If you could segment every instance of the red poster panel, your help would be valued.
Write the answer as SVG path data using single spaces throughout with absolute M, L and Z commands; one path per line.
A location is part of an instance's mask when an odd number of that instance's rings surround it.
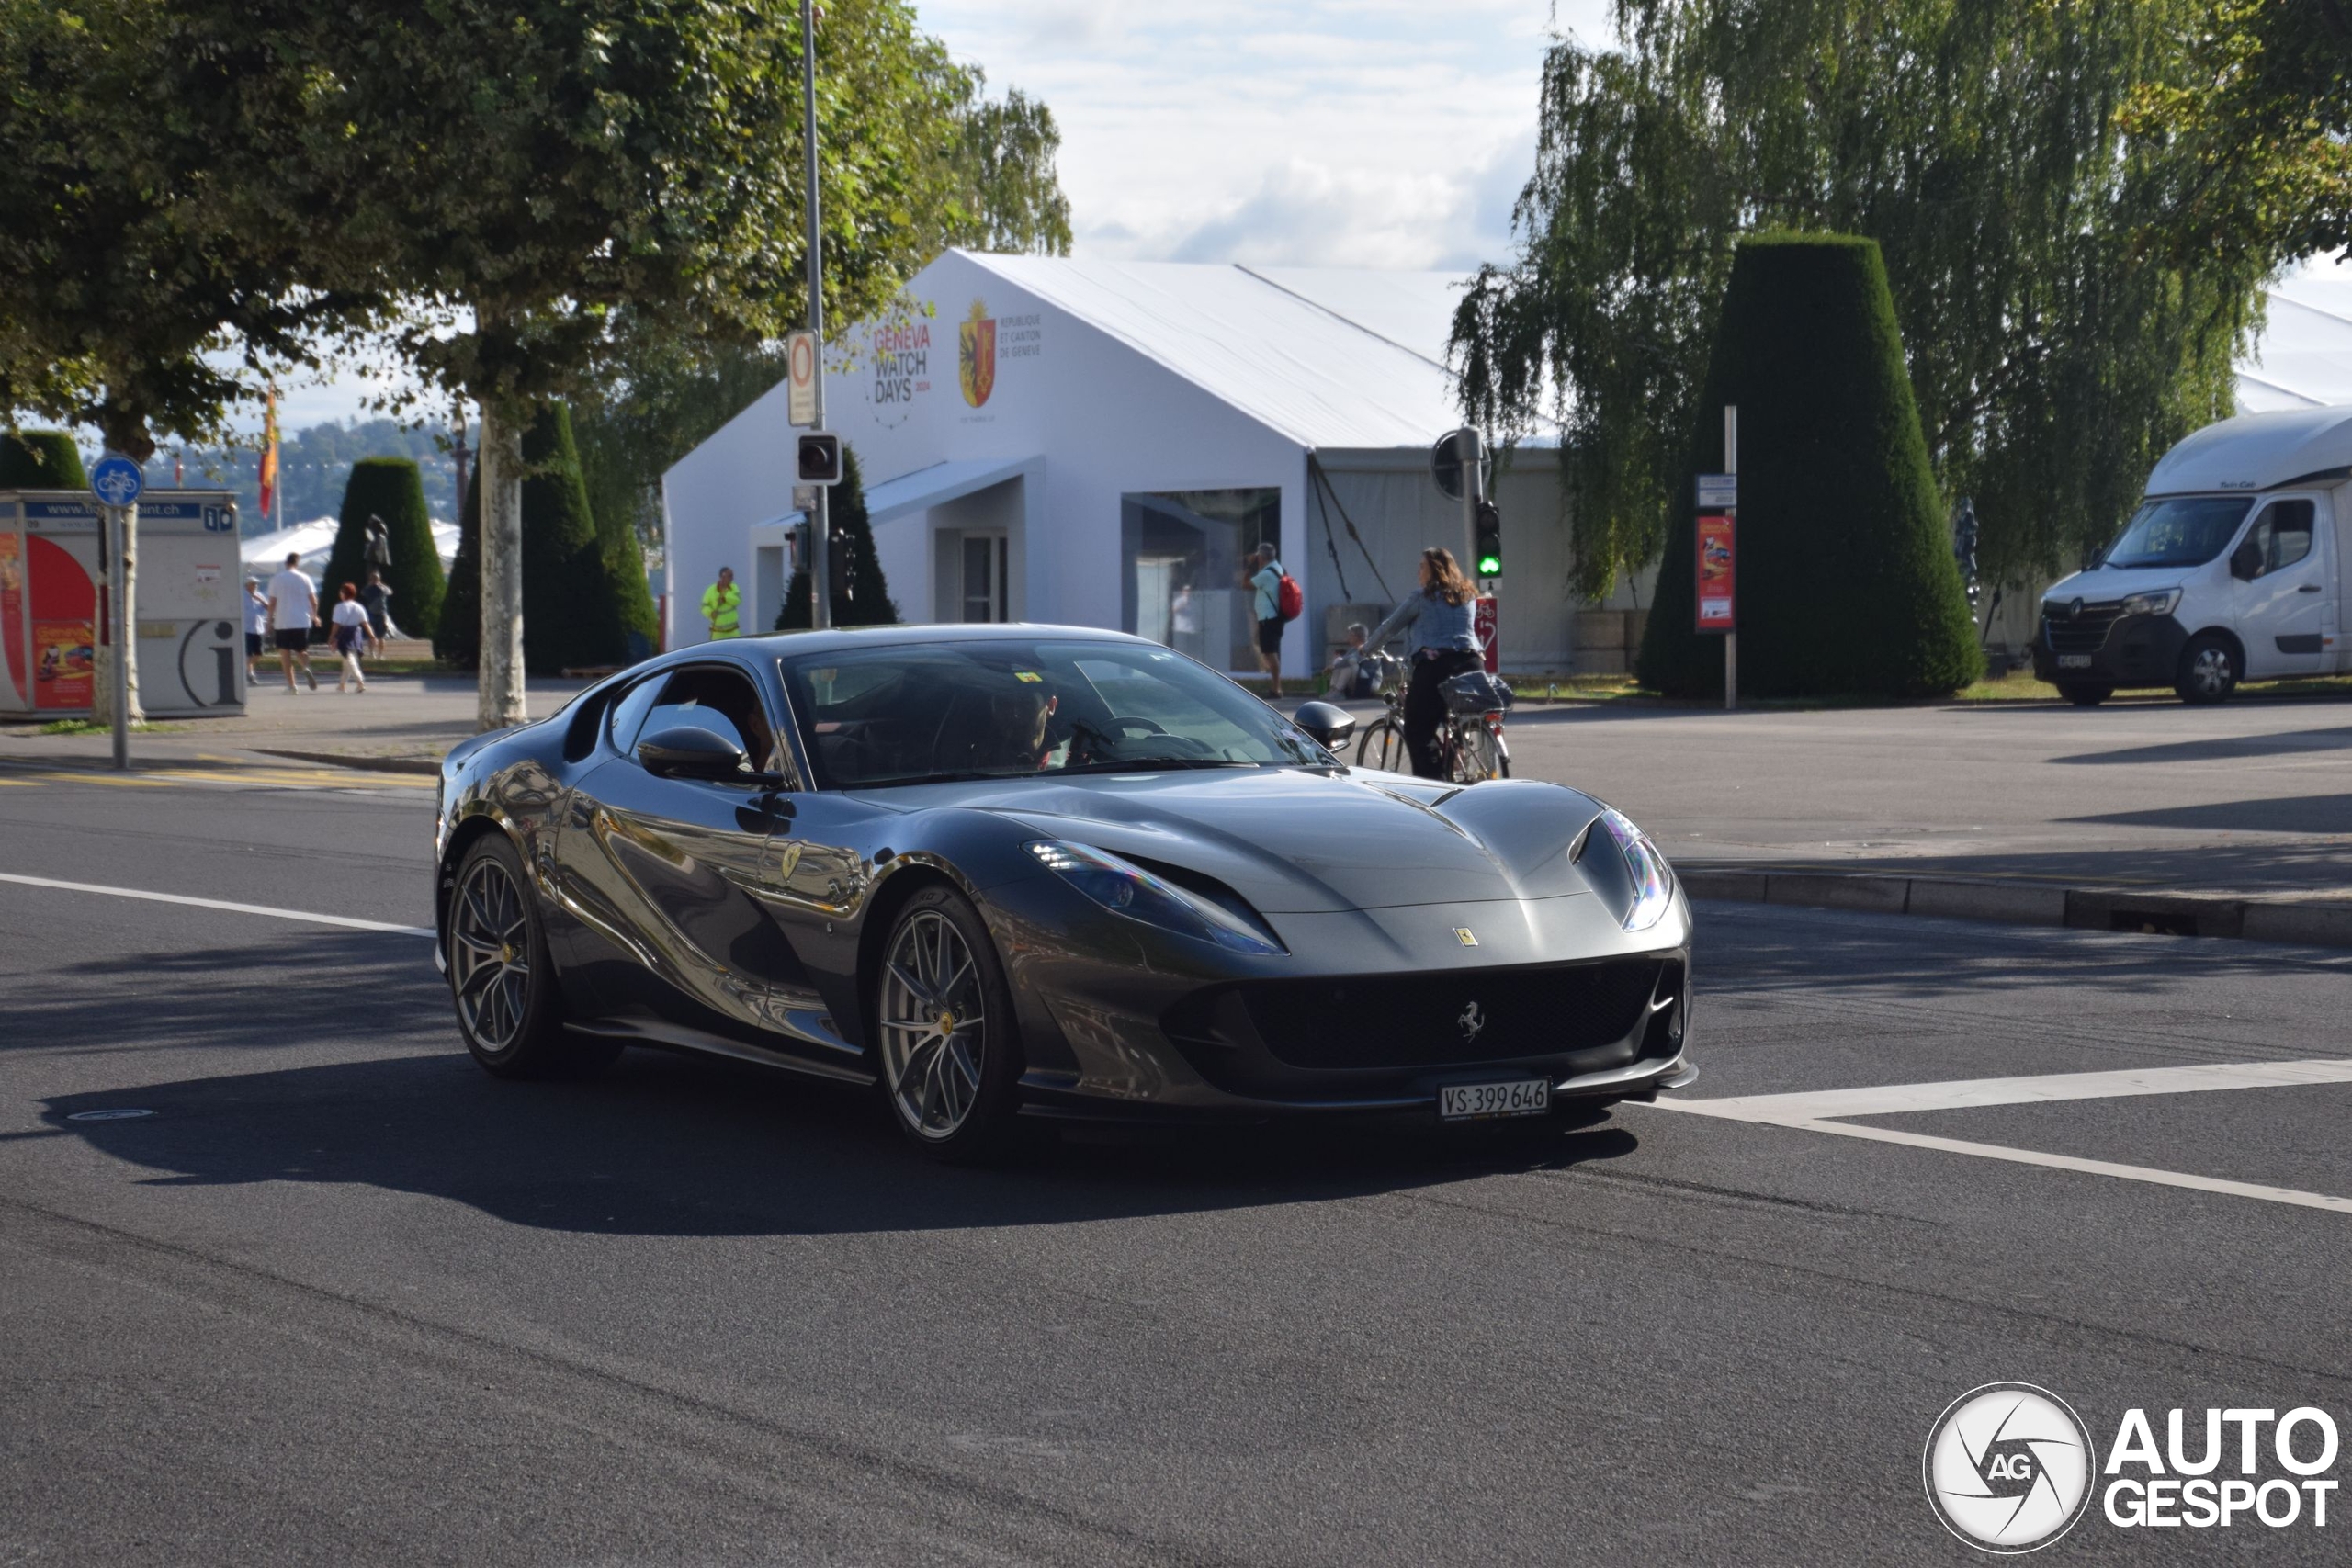
M 1736 630 L 1735 525 L 1732 516 L 1704 513 L 1696 519 L 1696 627 L 1701 632 Z
M 34 708 L 45 710 L 87 710 L 93 705 L 97 594 L 88 571 L 68 550 L 51 539 L 33 535 L 27 539 L 28 603 L 31 618 Z
M 1499 656 L 1498 633 L 1498 604 L 1495 595 L 1482 595 L 1474 601 L 1474 628 L 1482 647 L 1485 670 L 1491 674 L 1499 674 Z

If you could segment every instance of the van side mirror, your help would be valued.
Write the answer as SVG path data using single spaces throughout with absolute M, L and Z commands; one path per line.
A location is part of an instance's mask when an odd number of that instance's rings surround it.
M 673 725 L 639 742 L 635 753 L 641 765 L 655 776 L 716 781 L 741 780 L 748 763 L 746 754 L 736 741 L 695 724 Z
M 2262 554 L 2260 544 L 2250 536 L 2231 556 L 2230 568 L 2232 576 L 2239 580 L 2250 581 L 2261 575 Z
M 1354 734 L 1357 720 L 1337 705 L 1317 701 L 1311 701 L 1300 705 L 1294 717 L 1294 722 L 1324 747 L 1336 751 Z

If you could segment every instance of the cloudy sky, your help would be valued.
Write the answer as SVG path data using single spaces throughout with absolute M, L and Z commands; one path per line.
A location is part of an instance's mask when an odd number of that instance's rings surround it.
M 1058 173 L 1071 201 L 1077 254 L 1170 260 L 1464 269 L 1508 254 L 1510 209 L 1532 165 L 1538 76 L 1544 48 L 1555 28 L 1594 42 L 1605 38 L 1607 0 L 915 0 L 923 27 L 944 39 L 958 59 L 985 68 L 993 92 L 1016 85 L 1051 106 L 1064 136 Z M 280 414 L 286 429 L 359 415 L 365 387 L 349 380 L 287 389 Z

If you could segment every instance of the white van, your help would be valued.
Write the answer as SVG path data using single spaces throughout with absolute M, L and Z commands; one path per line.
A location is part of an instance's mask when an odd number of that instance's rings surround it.
M 2222 422 L 2190 434 L 2164 457 L 2150 475 L 2144 502 L 2098 564 L 2047 589 L 2032 654 L 2036 675 L 2076 705 L 2097 705 L 2119 687 L 2171 685 L 2187 703 L 2219 703 L 2241 682 L 2340 672 L 2352 668 L 2352 643 L 2344 615 L 2352 539 L 2338 530 L 2352 528 L 2352 408 L 2333 407 L 2256 414 Z

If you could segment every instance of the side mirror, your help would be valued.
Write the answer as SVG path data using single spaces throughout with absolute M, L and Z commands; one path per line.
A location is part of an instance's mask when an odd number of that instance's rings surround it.
M 1336 750 L 1353 736 L 1357 723 L 1355 717 L 1335 705 L 1319 701 L 1310 701 L 1299 707 L 1293 720 L 1299 728 L 1328 749 Z
M 748 762 L 747 755 L 736 741 L 697 725 L 674 725 L 639 741 L 635 753 L 640 764 L 656 776 L 717 781 L 736 781 L 745 778 Z
M 2230 562 L 2231 574 L 2234 578 L 2251 582 L 2261 574 L 2262 555 L 2260 545 L 2250 537 L 2233 553 Z

